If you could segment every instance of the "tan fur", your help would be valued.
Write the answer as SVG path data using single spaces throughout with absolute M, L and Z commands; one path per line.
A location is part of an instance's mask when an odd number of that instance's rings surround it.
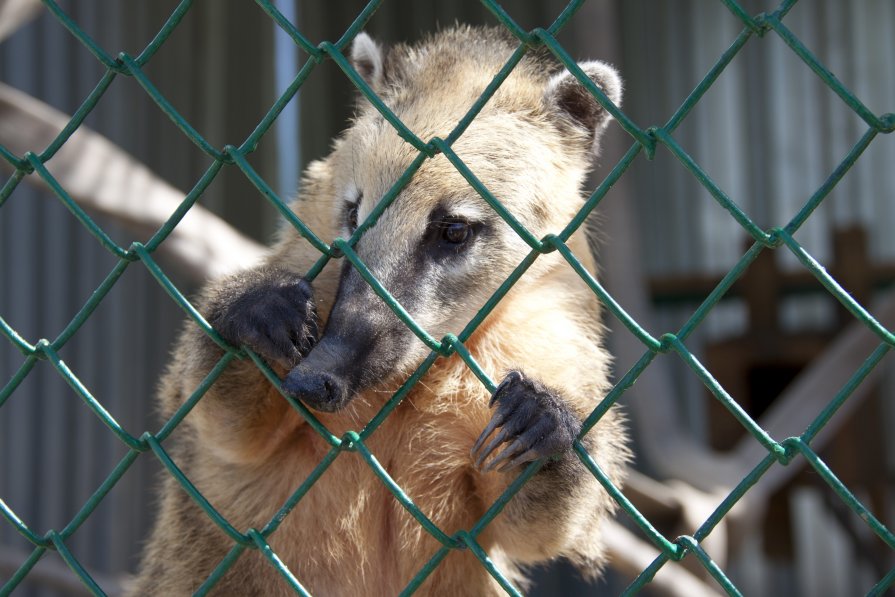
M 262 529 L 331 449 L 262 377 L 251 362 L 234 362 L 164 445 L 210 503 L 238 530 Z M 270 537 L 271 547 L 302 584 L 314 595 L 397 595 L 440 546 L 394 498 L 359 454 L 347 451 L 338 456 Z M 448 535 L 471 528 L 520 471 L 483 473 L 475 468 L 469 450 L 491 417 L 488 392 L 458 356 L 440 359 L 365 444 L 418 507 Z M 592 158 L 590 137 L 550 115 L 544 88 L 551 73 L 540 60 L 524 60 L 453 147 L 484 184 L 537 236 L 560 231 L 583 203 L 579 189 Z M 559 391 L 583 421 L 608 390 L 608 357 L 600 344 L 599 303 L 578 277 L 556 253 L 541 256 L 465 345 L 495 383 L 514 367 Z M 396 78 L 369 76 L 386 102 L 420 138 L 446 137 L 512 52 L 513 44 L 495 41 L 493 32 L 459 28 L 438 34 L 421 47 L 396 47 L 383 62 Z M 534 477 L 478 539 L 482 546 L 509 577 L 523 583 L 520 566 L 565 555 L 595 575 L 603 561 L 599 525 L 616 506 L 597 482 L 585 472 L 569 487 L 550 488 Z M 360 105 L 357 118 L 326 159 L 310 166 L 294 210 L 324 240 L 348 236 L 341 222 L 345 189 L 362 187 L 361 221 L 417 154 L 369 105 Z M 159 517 L 133 595 L 184 595 L 196 590 L 234 544 L 169 477 L 165 481 Z M 389 281 L 405 258 L 400 243 L 420 230 L 434 206 L 447 198 L 460 210 L 491 212 L 443 155 L 429 160 L 356 249 L 375 275 Z M 501 252 L 482 253 L 474 270 L 455 272 L 478 280 L 453 317 L 423 310 L 412 315 L 435 339 L 460 330 L 530 249 L 506 225 L 500 224 Z M 192 326 L 185 330 L 161 389 L 163 415 L 168 418 L 198 385 L 222 353 Z M 364 427 L 429 350 L 416 340 L 393 377 L 355 398 L 342 412 L 314 414 L 337 436 Z M 503 592 L 467 549 L 450 553 L 419 589 L 422 595 L 485 595 Z M 291 590 L 259 552 L 248 548 L 214 588 L 219 595 L 287 595 Z M 587 436 L 589 451 L 614 482 L 621 483 L 627 451 L 620 417 L 613 408 Z M 302 275 L 319 255 L 289 227 L 267 259 Z M 325 319 L 337 290 L 340 263 L 331 263 L 313 283 L 319 311 Z M 579 233 L 569 243 L 575 254 L 593 271 L 587 242 Z M 555 492 L 546 509 L 539 504 Z

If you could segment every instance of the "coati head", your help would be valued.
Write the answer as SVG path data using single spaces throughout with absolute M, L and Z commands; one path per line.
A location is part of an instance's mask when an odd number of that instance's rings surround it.
M 435 338 L 460 331 L 531 249 L 470 185 L 443 154 L 427 159 L 393 202 L 355 244 L 354 250 L 370 271 L 422 328 Z M 451 148 L 487 188 L 536 237 L 562 230 L 582 204 L 581 187 L 610 116 L 577 79 L 545 54 L 532 51 L 526 55 Z M 461 27 L 443 31 L 416 46 L 401 45 L 385 50 L 364 33 L 357 36 L 351 50 L 352 65 L 382 100 L 420 139 L 447 138 L 516 48 L 519 42 L 496 30 Z M 342 267 L 338 292 L 319 343 L 287 377 L 285 388 L 315 410 L 334 411 L 346 405 L 353 396 L 414 367 L 430 351 L 376 294 L 347 259 Z M 347 239 L 418 155 L 372 105 L 361 100 L 355 119 L 325 160 L 309 169 L 311 187 L 324 190 L 340 235 Z M 621 83 L 614 69 L 600 62 L 583 62 L 578 65 L 615 104 L 620 103 Z M 517 284 L 512 292 L 526 292 L 559 261 L 555 255 L 541 256 Z

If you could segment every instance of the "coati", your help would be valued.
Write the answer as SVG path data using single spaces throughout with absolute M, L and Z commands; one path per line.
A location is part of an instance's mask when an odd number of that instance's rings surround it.
M 500 384 L 492 396 L 458 355 L 440 359 L 364 444 L 419 508 L 448 535 L 472 527 L 530 460 L 549 459 L 477 538 L 497 567 L 512 581 L 524 584 L 524 566 L 566 556 L 588 574 L 597 575 L 605 557 L 599 527 L 616 505 L 570 450 L 582 423 L 608 390 L 608 356 L 602 345 L 598 301 L 555 251 L 540 255 L 464 345 L 485 373 Z M 334 260 L 310 283 L 302 277 L 321 255 L 291 227 L 286 227 L 263 265 L 208 285 L 198 303 L 201 313 L 228 343 L 254 350 L 282 377 L 285 391 L 300 399 L 335 436 L 363 428 L 430 351 L 397 317 L 346 259 Z M 531 249 L 440 153 L 423 163 L 394 201 L 353 246 L 358 257 L 421 327 L 436 339 L 461 330 Z M 610 117 L 577 80 L 545 53 L 530 50 L 451 148 L 521 224 L 539 238 L 563 229 L 583 203 L 581 188 Z M 248 359 L 232 361 L 165 444 L 173 459 L 211 504 L 239 531 L 263 528 L 331 448 Z M 314 595 L 398 594 L 441 547 L 389 492 L 358 452 L 341 452 L 268 539 L 283 565 Z M 446 138 L 517 47 L 518 41 L 497 30 L 459 26 L 432 35 L 421 43 L 384 48 L 363 33 L 357 36 L 350 51 L 353 67 L 419 139 Z M 321 239 L 349 238 L 418 154 L 368 101 L 360 100 L 355 118 L 325 159 L 309 165 L 292 209 Z M 169 474 L 165 476 L 159 514 L 132 595 L 185 595 L 197 590 L 234 545 Z M 222 356 L 222 350 L 193 324 L 184 330 L 160 389 L 163 416 L 168 417 L 187 399 Z M 469 550 L 454 549 L 418 588 L 423 595 L 484 595 L 504 592 Z M 292 590 L 260 552 L 247 548 L 212 588 L 220 595 L 286 595 Z M 622 483 L 628 451 L 621 416 L 611 408 L 582 441 L 615 485 Z M 600 62 L 583 62 L 579 66 L 616 105 L 622 85 L 614 69 Z M 579 232 L 568 243 L 579 260 L 592 267 L 587 239 Z

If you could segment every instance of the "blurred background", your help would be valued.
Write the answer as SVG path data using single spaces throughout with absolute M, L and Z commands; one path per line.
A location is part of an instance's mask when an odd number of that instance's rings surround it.
M 869 127 L 772 32 L 750 39 L 672 135 L 728 196 L 763 229 L 786 225 L 861 140 Z M 881 342 L 861 327 L 785 248 L 763 252 L 685 344 L 747 413 L 777 440 L 802 433 Z M 660 146 L 653 161 L 641 154 L 599 205 L 594 218 L 602 280 L 615 299 L 655 337 L 679 330 L 752 243 L 744 231 L 669 151 Z M 788 467 L 773 466 L 702 544 L 744 595 L 864 595 L 895 567 L 895 554 L 799 456 Z M 766 454 L 678 356 L 660 355 L 621 400 L 629 414 L 637 458 L 626 495 L 668 539 L 693 532 Z M 243 142 L 308 59 L 254 2 L 197 2 L 144 70 L 155 87 L 216 148 Z M 47 362 L 41 361 L 0 407 L 0 499 L 38 535 L 65 527 L 128 451 Z M 745 27 L 719 0 L 587 2 L 558 36 L 572 57 L 605 59 L 617 65 L 626 83 L 623 111 L 641 128 L 664 125 Z M 84 138 L 84 152 L 60 155 L 46 165 L 121 246 L 148 239 L 154 230 L 122 214 L 147 209 L 148 197 L 183 198 L 212 162 L 178 130 L 133 78 L 118 75 L 84 124 L 110 141 Z M 0 317 L 30 343 L 58 336 L 118 262 L 31 174 L 0 208 Z M 142 266 L 131 266 L 59 355 L 118 422 L 133 435 L 159 430 L 152 396 L 184 314 Z M 104 66 L 45 8 L 25 0 L 0 0 L 0 144 L 17 155 L 41 151 L 67 121 L 37 102 L 70 116 L 78 109 L 105 74 Z M 895 139 L 880 134 L 794 237 L 890 330 L 895 317 L 890 288 L 895 275 Z M 895 4 L 887 0 L 798 2 L 782 21 L 875 115 L 895 111 Z M 891 357 L 884 357 L 811 444 L 838 477 L 889 530 L 895 521 L 895 411 Z M 317 66 L 248 161 L 283 198 L 294 194 L 304 165 L 323 156 L 350 116 L 356 92 L 330 60 Z M 65 544 L 111 595 L 132 570 L 153 515 L 156 459 L 144 454 Z M 278 215 L 236 168 L 224 168 L 198 203 L 247 237 L 206 234 L 209 254 L 184 265 L 176 251 L 159 262 L 187 295 L 214 269 L 213 259 L 250 260 L 277 229 Z M 140 53 L 176 7 L 174 0 L 127 2 L 83 0 L 59 4 L 109 55 Z M 540 570 L 532 595 L 617 595 L 660 553 L 623 512 L 608 533 L 614 564 L 604 580 L 587 586 L 563 563 Z M 498 24 L 478 2 L 386 0 L 366 28 L 383 43 L 409 41 L 452 23 Z M 338 39 L 366 3 L 353 0 L 333 4 L 281 0 L 275 4 L 314 44 Z M 693 557 L 664 567 L 643 595 L 714 595 L 723 591 Z M 89 595 L 56 554 L 49 552 L 15 591 L 16 595 Z M 0 585 L 10 578 L 34 549 L 11 524 L 0 519 Z M 647 349 L 612 317 L 606 317 L 619 379 Z M 549 26 L 567 3 L 553 0 L 505 7 L 526 30 Z M 613 124 L 590 187 L 595 189 L 634 142 L 620 127 Z M 12 343 L 0 337 L 0 388 L 13 378 L 26 360 Z M 748 14 L 776 10 L 777 2 L 743 0 Z M 2 161 L 4 183 L 13 171 Z

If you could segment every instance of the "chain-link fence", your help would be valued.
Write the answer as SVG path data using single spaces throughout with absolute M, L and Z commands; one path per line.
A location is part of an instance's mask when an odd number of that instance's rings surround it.
M 47 147 L 17 155 L 0 144 L 0 155 L 15 171 L 0 190 L 0 207 L 15 199 L 14 190 L 28 176 L 40 177 L 74 216 L 118 262 L 56 339 L 26 340 L 0 317 L 2 335 L 25 359 L 0 392 L 0 408 L 42 360 L 48 362 L 129 451 L 65 527 L 44 531 L 34 529 L 1 500 L 2 517 L 34 546 L 30 556 L 0 590 L 5 595 L 16 588 L 48 550 L 55 550 L 93 593 L 103 594 L 103 589 L 68 548 L 67 542 L 138 458 L 157 458 L 215 523 L 233 540 L 232 549 L 198 591 L 206 594 L 247 549 L 259 549 L 298 594 L 308 593 L 270 547 L 268 539 L 321 475 L 343 451 L 357 451 L 405 509 L 443 546 L 412 578 L 403 593 L 412 594 L 452 549 L 469 549 L 508 594 L 520 594 L 477 542 L 477 537 L 543 463 L 531 463 L 474 526 L 450 536 L 430 521 L 367 449 L 365 442 L 438 359 L 457 354 L 491 392 L 496 388 L 463 344 L 540 254 L 558 251 L 611 313 L 643 343 L 643 355 L 584 422 L 581 433 L 586 435 L 660 353 L 675 353 L 768 453 L 691 536 L 665 538 L 606 477 L 578 440 L 573 444 L 577 456 L 661 553 L 625 591 L 636 594 L 669 561 L 693 557 L 731 595 L 741 594 L 727 574 L 711 558 L 700 544 L 771 467 L 786 466 L 800 456 L 893 552 L 895 536 L 834 474 L 812 448 L 812 441 L 892 347 L 895 338 L 865 307 L 857 303 L 793 237 L 878 135 L 895 131 L 895 113 L 874 114 L 820 62 L 783 22 L 796 0 L 785 0 L 773 11 L 752 16 L 735 0 L 720 0 L 743 24 L 739 34 L 664 126 L 641 127 L 620 110 L 582 72 L 557 39 L 560 30 L 573 18 L 583 2 L 571 1 L 549 27 L 525 31 L 493 0 L 481 2 L 520 43 L 480 98 L 446 138 L 422 139 L 409 130 L 352 68 L 344 52 L 382 2 L 370 1 L 338 40 L 315 45 L 268 0 L 256 1 L 307 57 L 301 69 L 247 138 L 237 145 L 212 146 L 178 111 L 145 73 L 147 65 L 190 10 L 192 2 L 183 0 L 144 50 L 136 55 L 113 55 L 99 45 L 52 0 L 44 0 L 47 9 L 95 56 L 106 72 L 66 126 Z M 320 259 L 307 275 L 313 279 L 330 260 L 346 258 L 431 352 L 367 426 L 338 437 L 329 432 L 303 405 L 283 395 L 330 447 L 330 451 L 265 527 L 237 530 L 219 514 L 170 459 L 163 444 L 233 358 L 251 358 L 276 387 L 281 382 L 258 356 L 225 344 L 155 261 L 156 251 L 224 168 L 239 169 L 266 200 L 320 252 Z M 778 36 L 867 126 L 864 134 L 792 219 L 765 231 L 745 213 L 677 142 L 673 133 L 745 45 L 768 36 Z M 831 392 L 827 405 L 798 437 L 773 438 L 742 409 L 687 347 L 687 339 L 762 252 L 779 249 L 790 252 L 847 310 L 879 338 L 879 345 L 845 385 Z M 639 324 L 580 263 L 566 243 L 635 160 L 651 159 L 657 150 L 670 152 L 755 241 L 680 329 L 656 337 Z M 584 206 L 565 228 L 538 239 L 522 226 L 450 148 L 527 51 L 544 46 L 586 87 L 634 141 L 630 148 L 588 198 Z M 367 269 L 352 247 L 400 193 L 420 166 L 437 154 L 443 154 L 478 193 L 529 245 L 531 252 L 462 331 L 437 340 L 418 325 Z M 385 195 L 368 218 L 349 239 L 319 239 L 290 209 L 247 160 L 317 65 L 332 60 L 417 153 L 416 159 Z M 147 242 L 121 246 L 96 224 L 45 167 L 90 114 L 115 80 L 121 75 L 133 78 L 190 141 L 211 159 L 211 164 L 167 221 Z M 58 355 L 126 271 L 134 263 L 139 261 L 189 317 L 226 351 L 223 357 L 183 406 L 157 431 L 134 432 L 123 428 Z M 870 588 L 868 594 L 881 595 L 895 583 L 895 568 Z

